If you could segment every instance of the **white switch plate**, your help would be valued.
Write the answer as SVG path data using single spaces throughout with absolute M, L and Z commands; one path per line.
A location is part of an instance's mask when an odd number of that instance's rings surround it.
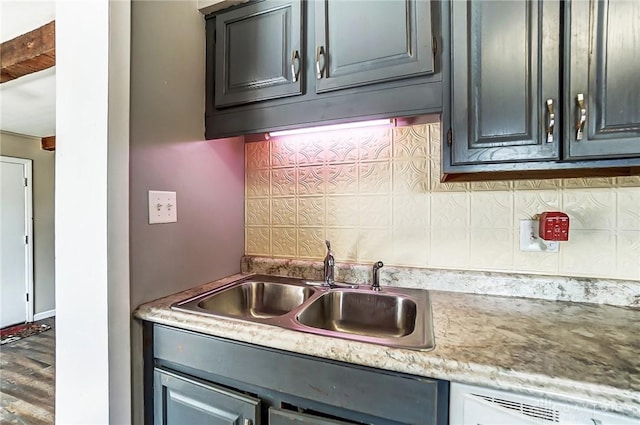
M 538 236 L 539 220 L 520 220 L 520 251 L 547 252 L 558 252 L 559 248 L 559 242 L 555 241 L 546 241 Z
M 164 191 L 148 191 L 149 215 L 149 224 L 170 223 L 177 222 L 177 209 L 176 192 Z

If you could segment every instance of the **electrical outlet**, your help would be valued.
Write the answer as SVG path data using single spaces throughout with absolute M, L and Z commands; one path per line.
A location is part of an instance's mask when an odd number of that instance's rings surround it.
M 558 252 L 559 248 L 559 243 L 554 241 L 546 241 L 539 237 L 538 233 L 539 225 L 539 220 L 520 220 L 520 251 L 545 252 Z
M 177 209 L 176 192 L 162 191 L 148 191 L 149 213 L 149 224 L 170 223 L 177 222 Z

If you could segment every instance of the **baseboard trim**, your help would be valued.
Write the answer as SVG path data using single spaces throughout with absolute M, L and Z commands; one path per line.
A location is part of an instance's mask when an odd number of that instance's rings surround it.
M 34 321 L 37 321 L 49 318 L 55 316 L 55 309 L 53 309 L 51 310 L 42 312 L 34 315 Z

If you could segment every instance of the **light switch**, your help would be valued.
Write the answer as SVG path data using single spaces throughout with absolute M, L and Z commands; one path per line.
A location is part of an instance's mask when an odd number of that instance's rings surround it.
M 176 192 L 164 191 L 148 191 L 149 213 L 149 224 L 170 223 L 177 222 L 177 209 Z

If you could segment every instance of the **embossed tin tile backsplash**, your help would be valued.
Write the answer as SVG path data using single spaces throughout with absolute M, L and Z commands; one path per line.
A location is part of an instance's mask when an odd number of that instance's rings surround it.
M 321 259 L 324 255 L 324 239 L 330 239 L 338 261 L 366 263 L 381 260 L 389 265 L 470 270 L 517 272 L 640 280 L 640 177 L 459 183 L 440 183 L 440 128 L 438 123 L 392 129 L 363 129 L 286 137 L 245 144 L 245 254 L 296 259 Z M 561 244 L 559 253 L 520 252 L 519 247 L 519 221 L 546 210 L 562 210 L 571 217 L 570 241 Z

